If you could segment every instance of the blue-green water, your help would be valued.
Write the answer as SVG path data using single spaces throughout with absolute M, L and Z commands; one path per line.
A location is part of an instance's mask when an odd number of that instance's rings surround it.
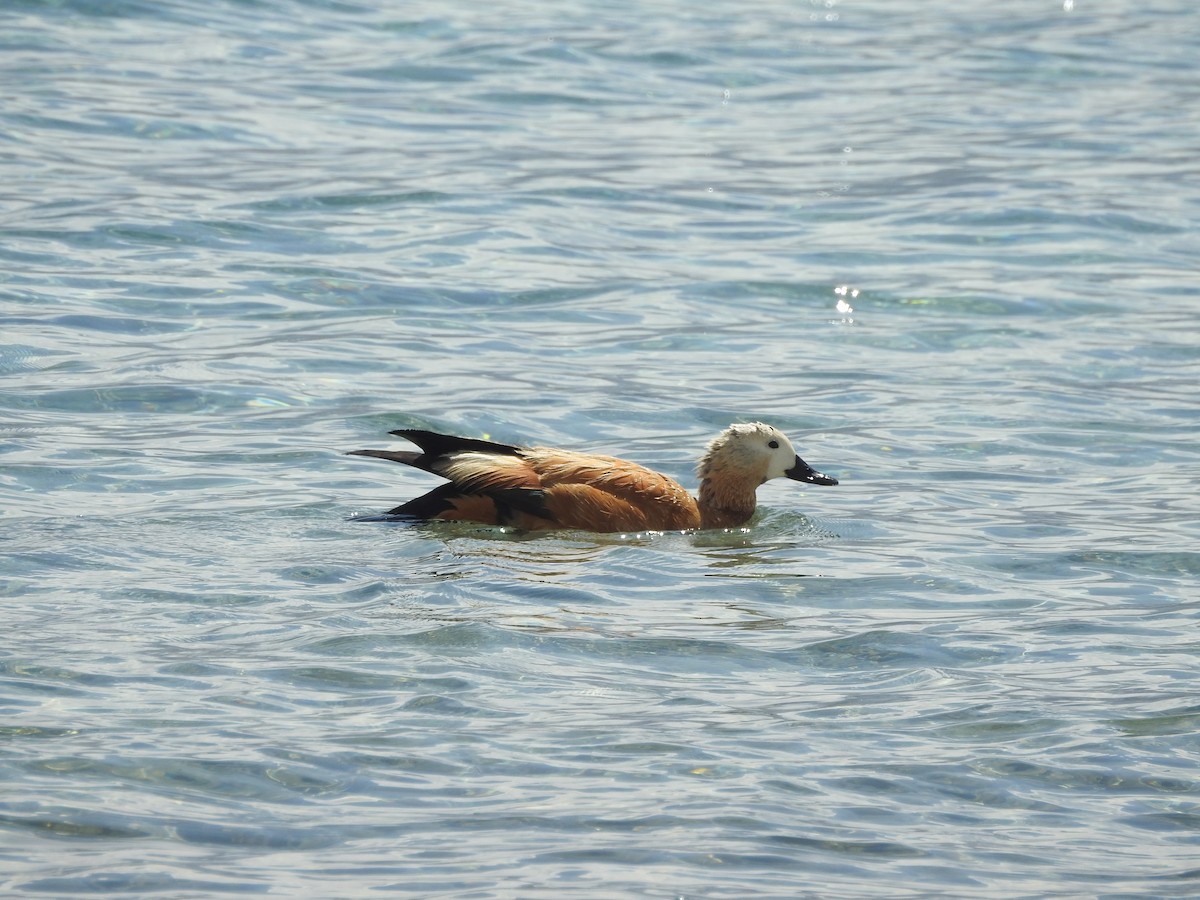
M 1200 893 L 1200 326 L 1199 27 L 1191 0 L 937 4 L 900 0 L 716 3 L 37 2 L 18 0 L 0 10 L 0 785 L 0 888 L 6 896 L 595 898 L 1190 897 Z M 752 528 L 732 533 L 533 537 L 460 526 L 401 527 L 368 519 L 436 483 L 424 473 L 343 455 L 405 425 L 620 453 L 686 480 L 705 441 L 731 420 L 777 423 L 838 488 L 771 482 Z

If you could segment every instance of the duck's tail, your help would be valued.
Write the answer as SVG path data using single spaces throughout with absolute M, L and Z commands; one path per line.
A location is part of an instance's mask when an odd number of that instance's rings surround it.
M 426 430 L 412 429 L 400 429 L 389 433 L 402 437 L 421 448 L 422 452 L 367 449 L 351 451 L 346 454 L 379 458 L 412 466 L 436 474 L 441 474 L 441 465 L 458 453 L 471 452 L 518 456 L 520 448 L 484 440 L 448 435 Z

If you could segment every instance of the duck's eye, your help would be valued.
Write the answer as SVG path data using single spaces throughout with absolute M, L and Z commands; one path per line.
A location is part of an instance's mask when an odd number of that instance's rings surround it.
M 768 447 L 772 449 L 778 449 L 780 445 L 777 440 L 772 440 L 768 442 Z

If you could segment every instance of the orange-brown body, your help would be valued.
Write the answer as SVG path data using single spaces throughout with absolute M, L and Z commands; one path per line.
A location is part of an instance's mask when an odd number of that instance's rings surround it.
M 795 455 L 785 437 L 769 426 L 732 426 L 712 443 L 701 465 L 701 488 L 699 501 L 671 478 L 617 457 L 538 447 L 524 448 L 418 430 L 392 431 L 418 445 L 423 452 L 362 450 L 351 453 L 401 462 L 443 476 L 449 482 L 390 511 L 393 515 L 513 526 L 525 530 L 567 529 L 612 532 L 732 527 L 745 523 L 755 511 L 755 488 L 768 478 L 782 475 L 821 484 L 836 484 L 835 480 L 814 472 Z M 804 467 L 775 472 L 769 464 L 773 455 Z M 765 451 L 756 454 L 756 443 L 762 443 Z

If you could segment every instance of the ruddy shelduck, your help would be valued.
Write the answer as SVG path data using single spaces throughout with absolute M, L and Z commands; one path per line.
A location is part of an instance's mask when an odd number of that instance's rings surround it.
M 778 476 L 818 485 L 837 485 L 837 480 L 814 470 L 798 456 L 788 438 L 772 425 L 753 423 L 732 425 L 710 442 L 698 466 L 699 493 L 696 499 L 671 478 L 617 457 L 541 447 L 526 448 L 420 430 L 404 429 L 390 432 L 418 445 L 420 451 L 356 450 L 349 453 L 399 462 L 442 476 L 448 482 L 389 511 L 389 515 L 420 519 L 466 521 L 531 530 L 564 529 L 609 532 L 661 531 L 736 527 L 748 522 L 756 509 L 756 487 Z

